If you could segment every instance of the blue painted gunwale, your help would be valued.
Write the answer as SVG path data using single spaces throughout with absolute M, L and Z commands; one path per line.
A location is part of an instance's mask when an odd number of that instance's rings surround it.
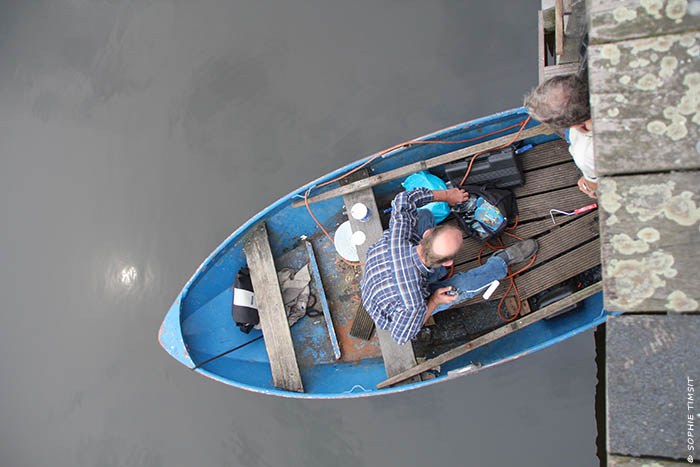
M 310 342 L 319 342 L 319 349 L 308 349 L 319 364 L 301 369 L 306 393 L 296 393 L 277 389 L 272 384 L 270 369 L 263 341 L 259 341 L 195 370 L 208 377 L 235 387 L 265 394 L 285 397 L 329 399 L 372 396 L 401 392 L 451 379 L 507 362 L 552 345 L 604 322 L 607 316 L 602 307 L 602 293 L 586 299 L 580 310 L 538 323 L 469 353 L 442 366 L 439 376 L 433 380 L 379 390 L 374 386 L 387 377 L 381 359 L 369 359 L 356 362 L 332 362 L 324 357 L 321 342 L 325 335 L 311 336 Z M 185 285 L 166 315 L 159 332 L 159 340 L 164 349 L 185 366 L 192 369 L 195 364 L 256 337 L 260 335 L 259 330 L 244 335 L 233 324 L 230 313 L 231 291 L 234 275 L 245 262 L 242 246 L 247 230 L 263 219 L 267 224 L 273 254 L 277 257 L 290 249 L 302 234 L 310 236 L 319 231 L 304 208 L 292 208 L 291 203 L 297 200 L 308 189 L 342 174 L 366 161 L 369 156 L 339 169 L 303 186 L 272 204 L 241 226 L 210 254 Z M 416 139 L 458 140 L 472 138 L 519 122 L 528 117 L 525 108 L 518 108 L 456 125 Z M 369 167 L 374 175 L 411 163 L 514 132 L 513 130 L 462 145 L 431 144 L 398 149 L 375 160 Z M 312 205 L 314 213 L 324 225 L 330 226 L 342 221 L 342 198 L 336 198 Z M 400 179 L 375 187 L 376 197 L 389 196 L 400 189 Z M 456 375 L 450 371 L 467 367 L 471 362 L 481 362 L 481 368 Z M 537 144 L 557 138 L 553 136 L 537 136 L 526 141 Z M 297 324 L 292 330 L 293 335 L 300 332 Z M 331 189 L 338 185 L 332 184 L 324 189 Z M 313 190 L 312 195 L 325 190 Z

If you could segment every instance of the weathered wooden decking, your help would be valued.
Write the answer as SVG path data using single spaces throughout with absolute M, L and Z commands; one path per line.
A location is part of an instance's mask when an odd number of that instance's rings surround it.
M 559 140 L 540 145 L 520 156 L 525 175 L 525 185 L 515 189 L 519 211 L 518 226 L 509 232 L 521 238 L 536 238 L 541 245 L 534 264 L 515 279 L 524 306 L 521 314 L 530 312 L 526 300 L 541 292 L 600 264 L 597 211 L 571 217 L 556 216 L 557 224 L 553 224 L 548 211 L 553 208 L 569 211 L 589 204 L 593 202 L 575 186 L 580 175 L 572 161 L 565 141 Z M 483 250 L 482 258 L 494 252 L 474 239 L 467 238 L 456 260 L 455 272 L 466 271 L 478 266 L 479 252 Z M 491 299 L 501 298 L 508 286 L 508 281 L 503 281 Z M 514 244 L 518 239 L 503 234 L 502 239 L 505 245 Z M 484 299 L 477 297 L 466 304 L 478 303 Z
M 697 427 L 697 410 L 686 409 L 689 388 L 686 377 L 698 381 L 700 354 L 700 315 L 700 277 L 698 270 L 700 255 L 700 90 L 700 20 L 697 2 L 624 0 L 620 1 L 590 0 L 589 5 L 589 72 L 596 164 L 601 178 L 599 192 L 605 307 L 626 314 L 608 321 L 606 363 L 609 465 L 640 465 L 637 460 L 624 461 L 616 455 L 661 457 L 682 460 L 697 453 L 687 450 L 687 416 L 693 416 Z M 661 436 L 671 436 L 665 444 L 648 442 Z

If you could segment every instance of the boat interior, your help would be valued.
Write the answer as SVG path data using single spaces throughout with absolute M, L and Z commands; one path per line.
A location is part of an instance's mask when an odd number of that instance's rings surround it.
M 543 293 L 557 288 L 578 290 L 600 280 L 598 230 L 598 218 L 596 210 L 577 216 L 557 216 L 552 220 L 549 209 L 572 210 L 591 203 L 590 199 L 578 189 L 577 182 L 580 175 L 568 152 L 567 143 L 559 139 L 536 146 L 519 157 L 526 181 L 524 185 L 515 189 L 519 211 L 518 225 L 510 233 L 521 238 L 536 238 L 541 245 L 535 262 L 515 278 L 519 297 L 512 288 L 505 299 L 501 301 L 509 286 L 505 279 L 487 302 L 480 295 L 466 303 L 437 314 L 412 343 L 416 358 L 430 358 L 452 347 L 471 340 L 510 322 L 521 304 L 518 316 L 524 316 L 541 306 Z M 331 241 L 320 232 L 312 238 L 343 361 L 357 361 L 369 358 L 381 358 L 382 353 L 378 337 L 374 335 L 368 342 L 351 336 L 350 331 L 356 314 L 361 305 L 359 286 L 362 272 L 359 268 L 350 266 L 341 260 Z M 312 365 L 318 361 L 320 345 L 325 348 L 321 351 L 332 360 L 332 350 L 324 331 L 319 342 L 311 328 L 322 326 L 324 318 L 320 316 L 298 324 L 310 329 L 296 333 L 294 343 L 300 365 Z M 495 251 L 478 240 L 465 235 L 462 247 L 455 260 L 454 273 L 470 270 Z M 308 260 L 305 249 L 300 245 L 276 259 L 277 268 L 301 268 Z M 385 212 L 398 190 L 386 190 L 376 199 L 383 229 L 387 228 L 389 215 Z M 506 247 L 517 241 L 514 236 L 504 235 L 500 238 Z M 431 173 L 445 177 L 439 167 Z M 319 295 L 314 283 L 312 295 Z M 456 222 L 452 216 L 444 222 Z
M 516 157 L 524 175 L 524 184 L 514 188 L 519 212 L 516 226 L 492 244 L 506 246 L 520 239 L 536 238 L 541 246 L 534 262 L 514 277 L 514 285 L 505 279 L 487 302 L 480 296 L 435 316 L 412 342 L 403 346 L 390 343 L 385 331 L 376 330 L 367 341 L 350 334 L 355 319 L 362 313 L 359 286 L 363 270 L 344 261 L 337 252 L 331 235 L 348 218 L 346 206 L 361 198 L 376 214 L 372 223 L 363 252 L 389 224 L 386 211 L 406 176 L 390 178 L 363 189 L 308 204 L 314 215 L 313 221 L 299 195 L 316 184 L 311 184 L 275 204 L 232 234 L 200 267 L 173 307 L 178 307 L 179 321 L 172 326 L 181 332 L 184 349 L 181 355 L 169 350 L 177 359 L 210 377 L 246 389 L 282 395 L 303 394 L 337 398 L 377 393 L 377 384 L 416 365 L 500 329 L 557 300 L 600 281 L 600 260 L 597 210 L 577 215 L 552 215 L 551 208 L 568 213 L 593 202 L 577 188 L 579 173 L 570 156 L 566 143 L 557 136 L 541 132 L 514 142 L 515 147 L 533 146 Z M 486 367 L 516 358 L 580 332 L 602 321 L 602 300 L 597 295 L 533 325 L 402 381 L 404 388 L 450 376 L 471 365 Z M 298 270 L 311 261 L 317 274 L 310 284 L 312 299 L 309 307 L 320 312 L 306 315 L 289 329 L 281 304 L 279 288 L 274 272 L 286 268 Z M 236 272 L 244 265 L 250 266 L 257 303 L 266 302 L 278 315 L 261 317 L 262 328 L 243 335 L 231 320 L 232 286 Z M 355 173 L 355 180 L 404 169 L 422 161 L 468 147 L 436 144 L 399 151 L 372 161 L 365 172 Z M 440 138 L 458 138 L 495 128 L 523 120 L 523 111 L 515 111 L 480 126 L 478 121 L 441 131 Z M 493 251 L 482 242 L 466 236 L 455 262 L 455 274 L 475 267 Z M 430 172 L 447 181 L 445 164 L 429 167 Z M 346 167 L 320 180 L 330 180 L 354 167 Z M 336 190 L 342 185 L 336 183 L 313 194 Z M 239 350 L 217 357 L 232 347 Z M 382 391 L 401 389 L 400 384 Z M 481 142 L 492 140 L 484 134 Z M 265 225 L 262 233 L 255 227 Z M 324 226 L 328 236 L 316 224 Z M 264 339 L 252 341 L 264 333 Z M 451 215 L 445 222 L 455 222 Z

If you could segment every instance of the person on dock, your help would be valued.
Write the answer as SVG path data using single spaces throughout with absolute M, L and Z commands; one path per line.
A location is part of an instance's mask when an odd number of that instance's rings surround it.
M 530 114 L 541 122 L 549 125 L 556 130 L 563 131 L 566 139 L 570 145 L 569 150 L 577 166 L 583 174 L 578 183 L 579 188 L 591 198 L 595 198 L 598 185 L 594 157 L 592 137 L 592 122 L 590 110 L 588 86 L 585 81 L 574 74 L 553 77 L 545 81 L 534 89 L 526 97 L 524 103 Z
M 399 344 L 403 344 L 416 336 L 430 316 L 466 300 L 487 289 L 492 282 L 504 278 L 508 272 L 508 266 L 528 259 L 536 253 L 538 246 L 535 240 L 525 240 L 492 255 L 484 265 L 465 272 L 461 272 L 446 280 L 441 280 L 447 273 L 462 245 L 462 232 L 457 226 L 449 224 L 436 225 L 432 212 L 417 209 L 433 201 L 444 201 L 451 205 L 465 202 L 469 196 L 464 190 L 456 188 L 435 191 L 423 188 L 400 192 L 393 200 L 389 229 L 384 231 L 382 238 L 368 249 L 365 266 L 365 272 L 361 282 L 361 292 L 363 305 L 379 328 L 390 331 L 391 335 Z

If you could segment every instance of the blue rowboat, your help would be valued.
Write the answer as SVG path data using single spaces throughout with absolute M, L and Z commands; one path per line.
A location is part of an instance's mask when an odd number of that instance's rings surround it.
M 369 157 L 345 166 L 294 191 L 257 214 L 228 237 L 202 264 L 183 288 L 166 315 L 159 332 L 160 345 L 173 357 L 185 366 L 207 377 L 241 389 L 283 397 L 330 399 L 386 395 L 452 379 L 516 359 L 559 342 L 603 323 L 608 315 L 602 305 L 602 293 L 597 293 L 584 300 L 579 308 L 551 319 L 542 320 L 444 363 L 434 370 L 432 379 L 378 389 L 377 384 L 388 379 L 377 338 L 366 342 L 347 335 L 359 301 L 359 270 L 340 261 L 332 243 L 324 235 L 304 207 L 294 207 L 308 190 L 340 176 L 367 161 Z M 308 262 L 307 252 L 299 238 L 308 237 L 312 242 L 342 354 L 337 360 L 338 348 L 329 337 L 329 330 L 322 315 L 314 318 L 306 316 L 291 328 L 291 335 L 305 392 L 288 391 L 274 386 L 269 357 L 259 329 L 246 334 L 236 327 L 231 314 L 232 292 L 235 275 L 246 263 L 244 245 L 249 232 L 262 221 L 266 224 L 271 251 L 277 266 L 299 267 Z M 374 159 L 368 166 L 372 176 L 517 132 L 517 124 L 526 120 L 527 112 L 522 107 L 453 126 L 415 140 L 458 141 L 471 140 L 460 144 L 414 144 L 398 148 Z M 331 233 L 345 218 L 343 197 L 333 197 L 311 205 L 315 216 Z M 393 179 L 374 187 L 374 193 L 381 210 L 401 188 L 401 179 Z M 522 147 L 531 144 L 536 146 L 560 139 L 555 135 L 539 134 L 522 140 Z M 311 192 L 311 196 L 339 187 L 337 182 Z M 239 349 L 201 365 L 209 359 L 238 346 Z M 528 121 L 525 130 L 538 126 L 536 121 Z

